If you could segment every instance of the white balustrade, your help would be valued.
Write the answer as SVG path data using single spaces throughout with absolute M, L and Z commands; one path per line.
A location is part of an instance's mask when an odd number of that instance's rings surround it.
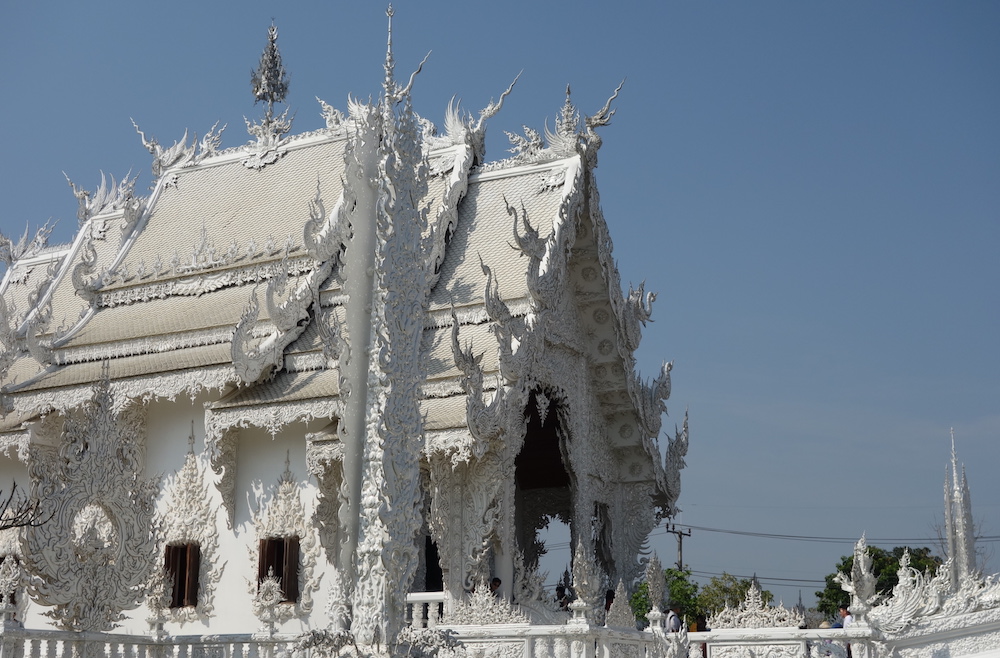
M 444 592 L 414 592 L 406 595 L 407 624 L 421 628 L 436 628 L 444 615 L 445 596 Z

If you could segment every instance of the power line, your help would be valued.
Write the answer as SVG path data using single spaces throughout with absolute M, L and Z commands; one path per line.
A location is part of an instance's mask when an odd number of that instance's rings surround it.
M 816 586 L 825 586 L 825 580 L 784 578 L 760 576 L 755 574 L 756 579 L 763 584 L 786 585 L 798 584 Z M 722 576 L 724 573 L 690 570 L 690 573 L 695 576 L 706 577 L 713 577 Z M 726 573 L 729 575 L 739 579 L 748 579 L 754 576 L 745 576 Z
M 780 534 L 713 528 L 679 523 L 672 524 L 670 528 L 656 528 L 650 534 L 674 534 L 679 527 L 706 532 L 773 539 L 822 543 L 848 543 L 852 545 L 858 541 L 859 537 L 832 537 Z M 927 544 L 941 544 L 941 538 L 876 538 L 866 537 L 866 541 L 869 545 L 880 544 L 906 545 Z M 983 535 L 975 538 L 977 543 L 993 543 L 1000 542 L 1000 535 Z M 555 550 L 571 547 L 569 542 L 546 544 L 546 549 Z
M 860 538 L 811 536 L 781 534 L 711 528 L 686 524 L 673 524 L 677 526 L 681 526 L 700 531 L 763 538 L 824 543 L 847 543 L 854 544 Z M 940 543 L 940 538 L 866 538 L 866 543 L 871 544 L 911 544 Z M 991 543 L 1000 541 L 1000 535 L 976 537 L 976 542 Z M 658 534 L 668 534 L 671 530 L 661 529 Z

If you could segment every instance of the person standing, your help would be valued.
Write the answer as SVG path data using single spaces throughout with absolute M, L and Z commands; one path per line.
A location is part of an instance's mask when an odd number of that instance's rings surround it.
M 839 614 L 841 618 L 842 628 L 846 629 L 852 625 L 854 621 L 853 615 L 850 612 L 849 608 L 845 605 L 841 605 L 838 610 Z M 847 658 L 852 658 L 851 644 L 847 642 L 846 647 Z
M 671 603 L 669 609 L 666 620 L 666 630 L 669 632 L 677 632 L 681 631 L 680 607 L 677 603 Z

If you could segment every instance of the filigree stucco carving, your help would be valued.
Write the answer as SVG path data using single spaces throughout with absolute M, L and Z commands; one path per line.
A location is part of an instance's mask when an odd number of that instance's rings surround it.
M 332 216 L 332 224 L 327 218 L 318 187 L 316 197 L 308 203 L 308 220 L 305 227 L 304 242 L 310 254 L 320 259 L 314 268 L 294 278 L 289 275 L 287 254 L 275 276 L 269 279 L 265 291 L 265 297 L 271 328 L 262 336 L 257 322 L 260 304 L 256 289 L 251 294 L 248 305 L 237 324 L 232 338 L 231 351 L 234 370 L 244 383 L 254 383 L 280 364 L 284 351 L 303 331 L 315 302 L 319 299 L 319 287 L 330 275 L 337 265 L 350 229 L 346 213 L 342 212 L 344 196 Z
M 448 104 L 445 117 L 446 136 L 442 138 L 433 138 L 433 127 L 425 131 L 424 137 L 431 147 L 438 145 L 457 145 L 453 157 L 445 156 L 432 173 L 448 174 L 445 191 L 431 227 L 431 246 L 429 252 L 428 287 L 433 288 L 444 260 L 447 242 L 457 223 L 459 203 L 467 192 L 469 175 L 473 166 L 482 162 L 485 156 L 485 138 L 486 120 L 496 115 L 502 107 L 505 99 L 511 92 L 518 79 L 519 74 L 496 102 L 492 102 L 480 112 L 478 118 L 474 123 L 471 117 L 461 111 L 459 105 L 454 99 Z
M 514 581 L 511 589 L 512 599 L 516 601 L 521 611 L 534 624 L 561 624 L 567 621 L 567 613 L 544 587 L 544 579 L 547 575 L 536 570 L 526 568 L 522 551 L 514 551 Z
M 221 496 L 226 515 L 227 528 L 233 529 L 235 510 L 235 495 L 238 439 L 239 435 L 238 429 L 224 426 L 216 426 L 213 422 L 216 416 L 210 412 L 206 412 L 206 448 L 212 468 L 217 476 L 216 486 Z
M 163 620 L 184 623 L 211 616 L 214 612 L 216 595 L 225 564 L 220 558 L 215 511 L 209 491 L 207 470 L 193 451 L 193 435 L 192 431 L 192 447 L 187 454 L 182 468 L 165 482 L 163 496 L 165 507 L 157 516 L 158 535 L 157 555 L 163 555 L 166 545 L 198 544 L 199 548 L 198 600 L 196 605 L 171 608 L 168 594 L 170 590 L 169 576 L 164 569 L 155 570 L 151 590 L 161 596 L 151 596 L 148 604 L 154 615 Z
M 381 138 L 377 150 L 379 176 L 376 183 L 374 275 L 375 281 L 371 317 L 372 342 L 368 360 L 368 401 L 365 415 L 366 437 L 362 460 L 361 504 L 357 556 L 357 585 L 353 594 L 353 631 L 361 644 L 390 642 L 400 630 L 405 614 L 405 596 L 417 566 L 418 554 L 415 539 L 422 525 L 419 463 L 422 452 L 423 421 L 418 403 L 422 369 L 420 348 L 427 297 L 427 245 L 421 232 L 427 223 L 427 208 L 417 206 L 416 200 L 425 198 L 428 176 L 427 165 L 420 146 L 420 130 L 409 100 L 413 77 L 405 88 L 394 82 L 391 36 L 385 64 L 386 76 L 377 114 L 367 113 Z
M 164 147 L 159 144 L 155 137 L 147 139 L 145 134 L 132 119 L 133 126 L 140 137 L 144 146 L 154 158 L 151 169 L 154 178 L 159 178 L 169 169 L 194 165 L 206 158 L 216 154 L 221 138 L 221 134 L 225 127 L 216 132 L 217 123 L 207 132 L 203 139 L 199 142 L 196 135 L 188 145 L 188 134 L 186 130 L 182 138 L 169 147 Z
M 484 375 L 481 365 L 483 354 L 477 356 L 473 355 L 471 346 L 467 345 L 463 350 L 459 343 L 459 321 L 453 314 L 452 344 L 452 352 L 456 365 L 463 374 L 462 387 L 465 394 L 467 407 L 466 416 L 471 441 L 457 450 L 452 457 L 453 462 L 467 461 L 471 458 L 479 459 L 484 455 L 491 442 L 499 439 L 503 431 L 503 427 L 501 414 L 505 406 L 503 390 L 499 385 L 495 387 L 489 404 L 484 401 Z
M 966 580 L 976 580 L 982 575 L 977 565 L 975 546 L 975 528 L 972 516 L 970 495 L 964 466 L 959 463 L 955 447 L 955 436 L 952 428 L 951 433 L 952 447 L 950 469 L 946 470 L 944 489 L 945 535 L 947 542 L 947 552 L 952 581 L 957 584 L 962 584 Z
M 302 254 L 302 246 L 295 243 L 291 235 L 282 244 L 273 238 L 260 246 L 252 238 L 244 248 L 234 242 L 223 250 L 217 250 L 214 244 L 204 235 L 185 259 L 176 250 L 172 257 L 165 260 L 159 256 L 149 266 L 142 260 L 132 276 L 122 269 L 101 271 L 100 280 L 107 285 L 129 285 L 96 292 L 97 305 L 104 307 L 113 307 L 178 296 L 199 296 L 229 286 L 255 284 L 265 282 L 283 273 L 294 277 L 314 270 L 315 264 L 312 258 Z M 278 261 L 255 263 L 248 262 L 265 256 L 274 257 L 283 253 L 288 257 Z
M 276 581 L 270 583 L 267 579 L 259 585 L 256 581 L 248 583 L 252 595 L 251 606 L 255 615 L 265 623 L 282 622 L 295 617 L 305 618 L 313 608 L 313 595 L 323 574 L 316 574 L 316 568 L 320 553 L 320 546 L 315 529 L 308 519 L 300 494 L 300 486 L 295 480 L 287 465 L 276 486 L 272 486 L 268 496 L 258 491 L 252 517 L 257 539 L 298 536 L 300 563 L 298 572 L 299 598 L 296 602 L 281 603 L 281 591 L 279 585 L 275 594 Z M 259 558 L 257 541 L 250 549 L 251 564 L 257 564 Z
M 12 239 L 0 233 L 0 259 L 8 268 L 17 261 L 30 258 L 34 256 L 47 246 L 48 239 L 54 225 L 50 222 L 46 222 L 31 235 L 28 226 L 16 242 Z
M 207 390 L 222 390 L 236 379 L 230 366 L 217 366 L 154 374 L 147 376 L 117 380 L 110 385 L 115 400 L 136 400 L 144 403 L 154 399 L 174 400 L 180 395 L 185 395 L 193 400 Z M 54 411 L 64 412 L 83 405 L 93 396 L 92 389 L 85 386 L 57 389 L 43 389 L 36 393 L 20 394 L 12 398 L 13 408 L 18 412 L 32 414 L 45 414 Z
M 854 559 L 850 575 L 841 572 L 836 574 L 834 579 L 846 591 L 851 595 L 850 609 L 856 620 L 862 622 L 866 621 L 867 613 L 876 603 L 880 597 L 876 590 L 877 580 L 872 570 L 872 560 L 867 548 L 866 540 L 863 535 L 854 546 Z
M 442 567 L 449 570 L 450 581 L 447 585 L 451 591 L 465 591 L 471 589 L 479 579 L 489 577 L 482 568 L 486 551 L 499 528 L 505 484 L 505 462 L 494 450 L 480 458 L 456 464 L 444 456 L 434 458 L 430 469 L 431 489 L 431 513 L 428 523 L 439 548 Z
M 613 627 L 633 629 L 636 628 L 636 619 L 633 611 L 630 605 L 630 598 L 623 582 L 620 579 L 616 587 L 614 601 L 605 618 L 605 625 L 609 627 Z
M 10 598 L 16 596 L 19 592 L 22 581 L 22 572 L 17 554 L 5 553 L 0 561 L 0 608 L 4 608 L 8 607 Z
M 259 122 L 253 122 L 245 118 L 246 127 L 249 134 L 257 139 L 251 147 L 251 153 L 244 159 L 243 163 L 247 168 L 258 170 L 276 162 L 286 153 L 284 136 L 291 130 L 292 120 L 288 115 L 289 109 L 288 108 L 280 115 L 269 117 Z
M 749 644 L 742 644 L 713 646 L 713 656 L 718 656 L 722 658 L 756 658 L 760 657 L 775 658 L 798 658 L 801 654 L 801 644 L 797 643 Z
M 52 608 L 45 612 L 61 628 L 77 631 L 110 630 L 124 617 L 123 611 L 137 607 L 143 598 L 155 562 L 155 541 L 153 537 L 153 503 L 157 482 L 143 477 L 144 410 L 140 404 L 124 402 L 116 409 L 106 379 L 95 390 L 93 400 L 66 419 L 57 453 L 34 447 L 29 471 L 32 479 L 32 497 L 42 501 L 53 518 L 47 523 L 24 531 L 25 566 L 30 576 L 29 589 L 35 600 Z
M 475 588 L 464 600 L 457 602 L 452 611 L 447 615 L 445 620 L 448 624 L 457 625 L 474 625 L 524 623 L 528 621 L 527 617 L 505 599 L 493 595 L 488 586 L 488 582 L 484 580 L 477 584 Z
M 971 506 L 964 468 L 958 463 L 952 434 L 952 451 L 950 468 L 945 477 L 945 539 L 948 549 L 948 558 L 934 574 L 922 573 L 909 566 L 909 552 L 903 552 L 897 572 L 898 581 L 890 596 L 871 608 L 865 619 L 873 627 L 897 640 L 939 632 L 950 632 L 963 626 L 996 624 L 1000 619 L 1000 576 L 982 577 L 976 565 Z M 851 577 L 841 576 L 840 582 L 853 593 L 858 589 L 855 584 L 857 577 L 852 573 Z M 971 646 L 981 648 L 990 645 L 978 639 Z
M 594 608 L 603 604 L 598 577 L 591 558 L 593 554 L 593 546 L 586 534 L 581 532 L 577 532 L 577 542 L 574 551 L 572 568 L 573 578 L 573 587 L 578 599 L 574 603 L 586 604 L 588 617 L 592 615 Z
M 112 175 L 109 182 L 102 171 L 100 186 L 92 193 L 77 186 L 67 177 L 67 181 L 78 201 L 78 211 L 77 216 L 81 224 L 92 218 L 107 213 L 120 211 L 133 216 L 139 213 L 142 207 L 142 201 L 134 196 L 134 188 L 137 177 L 130 178 L 126 175 L 120 182 L 116 182 Z M 91 233 L 95 239 L 104 239 L 107 228 L 107 221 L 95 221 L 91 227 Z
M 771 606 L 763 600 L 762 593 L 755 579 L 746 592 L 745 599 L 736 607 L 728 606 L 715 614 L 708 619 L 708 626 L 713 629 L 730 628 L 779 628 L 783 627 L 798 628 L 804 623 L 804 615 L 799 611 L 786 608 L 782 606 Z
M 611 107 L 612 102 L 616 99 L 624 83 L 616 88 L 603 107 L 593 115 L 584 117 L 582 128 L 579 113 L 571 99 L 571 90 L 567 85 L 565 101 L 554 121 L 554 127 L 550 131 L 547 122 L 543 130 L 544 134 L 527 126 L 523 126 L 524 135 L 504 131 L 512 145 L 509 151 L 514 155 L 508 159 L 490 163 L 481 167 L 481 171 L 491 171 L 521 165 L 546 163 L 575 155 L 581 155 L 591 169 L 596 167 L 598 151 L 602 141 L 595 128 L 608 126 L 615 112 Z
M 648 590 L 649 602 L 653 610 L 657 611 L 661 611 L 664 604 L 665 579 L 662 566 L 655 552 L 652 557 L 648 560 L 645 573 Z
M 253 73 L 251 83 L 256 101 L 264 101 L 267 106 L 264 118 L 258 123 L 245 120 L 249 134 L 257 138 L 256 144 L 251 146 L 252 152 L 242 163 L 248 168 L 259 170 L 269 164 L 273 164 L 284 155 L 283 138 L 290 130 L 292 122 L 288 115 L 288 108 L 279 116 L 274 115 L 274 104 L 284 101 L 288 88 L 288 80 L 277 46 L 277 27 L 271 24 L 268 34 L 268 45 L 263 51 L 258 69 Z
M 344 484 L 343 459 L 344 445 L 336 437 L 336 427 L 323 432 L 307 435 L 307 446 L 306 455 L 309 474 L 316 479 L 318 486 L 318 493 L 316 505 L 312 518 L 319 532 L 320 541 L 327 553 L 329 563 L 337 565 L 337 550 L 344 530 L 339 522 L 338 511 L 344 502 L 342 492 Z

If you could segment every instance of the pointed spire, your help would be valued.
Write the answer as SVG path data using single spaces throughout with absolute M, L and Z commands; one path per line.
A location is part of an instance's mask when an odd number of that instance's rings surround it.
M 430 53 L 423 58 L 416 70 L 412 73 L 406 86 L 401 86 L 396 83 L 394 77 L 394 61 L 392 45 L 392 19 L 395 11 L 390 3 L 386 12 L 388 20 L 387 52 L 384 66 L 385 72 L 385 77 L 383 85 L 385 105 L 391 107 L 401 100 L 408 97 L 412 88 L 415 76 L 419 74 L 429 57 Z
M 951 455 L 950 474 L 946 470 L 945 491 L 945 527 L 948 556 L 951 562 L 953 586 L 960 587 L 963 581 L 979 575 L 976 563 L 974 526 L 971 509 L 971 498 L 963 464 L 960 470 L 955 445 L 955 438 L 953 427 L 951 433 Z
M 287 73 L 282 63 L 280 53 L 277 47 L 277 29 L 273 22 L 268 31 L 268 43 L 263 52 L 257 70 L 251 73 L 251 84 L 255 102 L 266 102 L 268 107 L 267 112 L 268 119 L 273 115 L 273 104 L 284 102 L 289 86 Z
M 384 67 L 385 72 L 384 91 L 387 99 L 395 95 L 394 68 L 394 62 L 392 46 L 392 19 L 394 14 L 394 10 L 391 4 L 389 4 L 386 13 L 388 20 L 387 52 Z

